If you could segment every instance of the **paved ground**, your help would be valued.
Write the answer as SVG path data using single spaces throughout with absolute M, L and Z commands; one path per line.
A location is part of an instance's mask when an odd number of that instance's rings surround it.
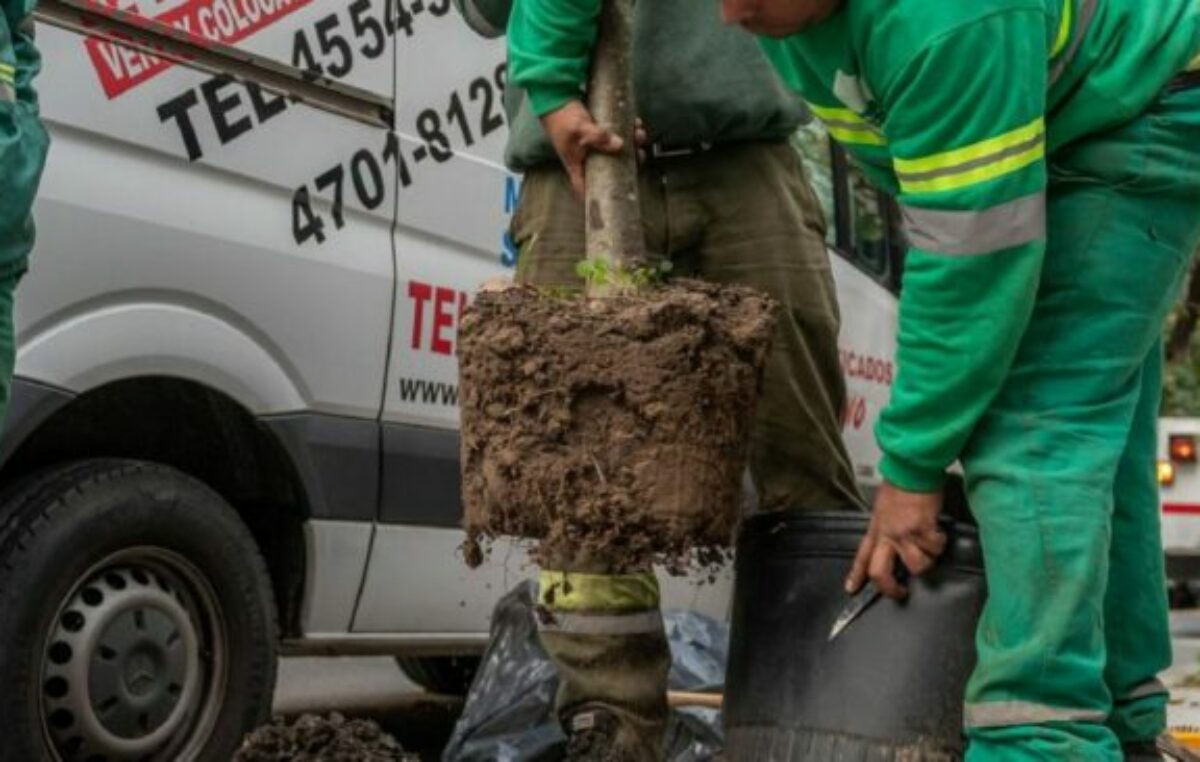
M 1172 669 L 1164 675 L 1164 681 L 1172 688 L 1172 702 L 1169 708 L 1168 721 L 1173 729 L 1200 729 L 1200 611 L 1192 610 L 1185 612 L 1178 612 L 1172 615 L 1172 627 L 1174 652 Z
M 307 712 L 339 711 L 345 714 L 375 718 L 408 749 L 419 752 L 424 760 L 436 760 L 452 729 L 461 705 L 460 701 L 426 693 L 407 679 L 390 658 L 290 658 L 281 660 L 275 707 L 277 713 L 291 715 Z M 1172 688 L 1173 701 L 1169 712 L 1172 727 L 1200 727 L 1200 610 L 1173 614 L 1174 665 L 1163 677 Z
M 424 760 L 437 760 L 461 708 L 461 701 L 426 693 L 407 679 L 390 658 L 289 658 L 281 659 L 275 702 L 275 713 L 293 715 L 308 712 L 322 713 L 330 711 L 375 719 L 408 750 L 419 752 Z

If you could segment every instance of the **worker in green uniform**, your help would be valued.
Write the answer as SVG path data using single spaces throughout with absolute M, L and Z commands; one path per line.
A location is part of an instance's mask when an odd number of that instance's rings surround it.
M 14 291 L 25 269 L 34 241 L 34 227 L 31 210 L 48 149 L 48 136 L 39 119 L 38 102 L 32 83 L 40 68 L 40 56 L 34 45 L 32 12 L 35 0 L 0 0 L 0 421 L 9 398 L 15 351 L 13 309 Z
M 899 197 L 910 243 L 901 299 L 897 375 L 890 404 L 876 426 L 886 484 L 846 586 L 853 592 L 869 578 L 894 598 L 906 592 L 891 574 L 898 560 L 916 574 L 929 568 L 946 543 L 936 524 L 943 473 L 957 459 L 963 465 L 972 508 L 980 527 L 990 593 L 977 632 L 978 664 L 969 683 L 964 711 L 970 761 L 1158 759 L 1152 742 L 1164 728 L 1167 693 L 1155 677 L 1171 662 L 1155 471 L 1155 424 L 1161 396 L 1162 325 L 1200 238 L 1200 7 L 1194 0 L 723 0 L 724 17 L 759 34 L 774 66 L 864 167 Z M 557 33 L 536 42 L 544 68 L 558 71 L 587 40 L 562 19 Z M 568 9 L 563 0 L 526 0 L 539 18 Z
M 648 135 L 639 188 L 648 251 L 673 262 L 673 272 L 759 287 L 783 305 L 751 444 L 751 474 L 761 509 L 862 510 L 850 461 L 841 439 L 840 414 L 845 394 L 837 345 L 839 315 L 820 208 L 788 139 L 808 116 L 802 101 L 775 76 L 752 35 L 722 24 L 717 6 L 688 0 L 639 1 L 634 22 L 634 74 L 637 107 Z M 648 569 L 625 569 L 619 548 L 611 559 L 580 560 L 569 548 L 548 549 L 541 580 L 541 606 L 554 616 L 540 618 L 540 638 L 562 680 L 557 706 L 569 738 L 568 758 L 574 760 L 659 760 L 666 720 L 668 654 L 655 577 Z M 505 94 L 509 118 L 508 166 L 525 174 L 511 233 L 519 249 L 517 277 L 522 282 L 557 288 L 581 288 L 575 265 L 584 257 L 583 160 L 589 150 L 618 150 L 621 142 L 594 123 L 583 102 L 591 33 L 566 66 L 541 63 L 537 53 L 545 25 L 556 26 L 557 5 L 515 0 L 459 0 L 464 17 L 478 32 L 495 37 L 508 29 L 510 85 Z M 567 24 L 578 5 L 562 1 Z M 580 20 L 579 29 L 594 28 L 594 18 Z

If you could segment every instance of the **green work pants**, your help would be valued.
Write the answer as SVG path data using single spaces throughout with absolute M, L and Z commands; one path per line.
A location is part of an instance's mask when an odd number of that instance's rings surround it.
M 858 510 L 863 506 L 841 436 L 840 415 L 845 393 L 837 345 L 840 318 L 820 207 L 806 181 L 797 153 L 783 141 L 732 144 L 698 154 L 648 161 L 642 166 L 639 189 L 647 247 L 652 254 L 672 261 L 674 274 L 699 276 L 712 281 L 753 286 L 773 296 L 783 306 L 768 363 L 751 443 L 750 471 L 762 509 Z M 658 589 L 651 572 L 610 575 L 622 565 L 578 567 L 569 548 L 551 550 L 551 570 L 585 582 L 592 599 L 576 595 L 567 607 L 560 594 L 550 594 L 543 574 L 542 606 L 562 623 L 543 624 L 541 640 L 563 679 L 558 703 L 561 715 L 596 707 L 615 715 L 620 726 L 613 759 L 653 760 L 659 757 L 667 711 L 665 699 L 669 654 L 658 611 Z M 513 223 L 513 237 L 520 250 L 516 274 L 521 282 L 556 288 L 580 288 L 576 265 L 584 256 L 584 213 L 561 168 L 553 164 L 527 172 Z
M 5 275 L 0 275 L 0 425 L 2 427 L 10 398 L 15 361 L 15 322 L 14 318 L 15 292 L 24 272 L 22 267 L 19 271 Z
M 1155 466 L 1155 429 L 1161 394 L 1163 324 L 1200 238 L 1200 89 L 1166 93 L 1144 114 L 1120 128 L 1057 150 L 1049 160 L 1048 247 L 1035 308 L 1008 379 L 974 432 L 962 457 L 972 507 L 980 527 L 990 593 L 977 631 L 978 665 L 968 685 L 965 710 L 969 762 L 1081 761 L 1118 762 L 1122 744 L 1152 739 L 1164 729 L 1167 692 L 1155 678 L 1171 661 Z

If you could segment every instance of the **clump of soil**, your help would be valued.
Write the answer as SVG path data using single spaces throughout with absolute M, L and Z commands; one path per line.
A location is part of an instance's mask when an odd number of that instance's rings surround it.
M 248 735 L 233 762 L 419 762 L 417 755 L 407 755 L 396 740 L 382 731 L 376 723 L 360 719 L 348 720 L 336 712 L 326 716 L 304 715 L 290 723 L 280 718 Z
M 482 540 L 506 534 L 541 541 L 533 555 L 541 561 L 568 553 L 575 564 L 595 562 L 608 568 L 637 568 L 649 562 L 708 564 L 728 546 L 739 516 L 749 434 L 774 321 L 775 302 L 753 289 L 679 280 L 669 285 L 601 300 L 555 297 L 526 286 L 482 293 L 461 320 L 459 331 L 460 401 L 462 412 L 462 459 L 467 561 L 474 566 L 483 560 Z

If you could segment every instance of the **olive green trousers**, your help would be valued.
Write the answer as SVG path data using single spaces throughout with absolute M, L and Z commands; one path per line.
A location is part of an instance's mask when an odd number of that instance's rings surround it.
M 841 436 L 841 414 L 845 393 L 837 344 L 840 317 L 820 209 L 793 148 L 783 141 L 735 144 L 692 155 L 647 161 L 641 169 L 639 192 L 648 252 L 671 262 L 673 274 L 759 288 L 783 306 L 768 363 L 751 443 L 750 471 L 761 509 L 859 510 L 863 504 Z M 667 713 L 666 692 L 669 655 L 659 612 L 659 592 L 652 572 L 613 575 L 608 568 L 574 568 L 569 547 L 554 555 L 562 560 L 542 576 L 541 606 L 553 616 L 554 624 L 542 623 L 541 640 L 562 677 L 558 706 L 562 717 L 599 708 L 617 718 L 611 759 L 652 760 L 659 758 Z M 511 230 L 519 251 L 517 280 L 544 287 L 573 289 L 583 286 L 575 268 L 584 255 L 584 211 L 560 167 L 552 165 L 527 172 Z M 572 595 L 562 595 L 564 575 Z

